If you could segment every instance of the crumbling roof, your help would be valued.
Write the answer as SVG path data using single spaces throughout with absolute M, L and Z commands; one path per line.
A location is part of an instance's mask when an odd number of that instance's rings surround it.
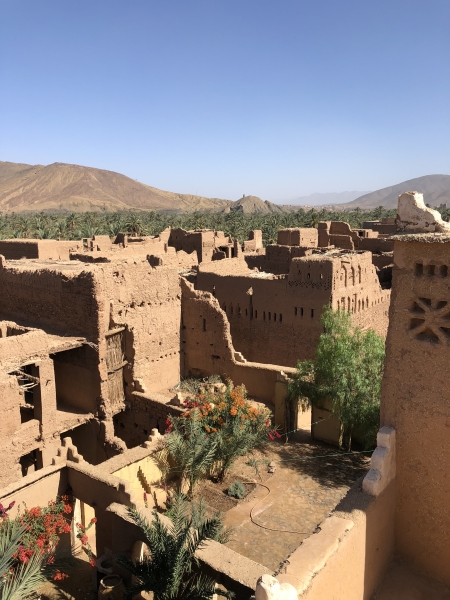
M 395 241 L 410 242 L 433 243 L 450 243 L 450 234 L 444 233 L 428 232 L 430 233 L 420 233 L 398 234 L 391 236 L 390 239 Z

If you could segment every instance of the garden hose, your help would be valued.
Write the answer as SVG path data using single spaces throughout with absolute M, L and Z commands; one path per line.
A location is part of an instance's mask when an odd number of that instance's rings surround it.
M 307 532 L 292 530 L 276 529 L 268 527 L 256 522 L 253 516 L 253 512 L 256 506 L 262 501 L 267 499 L 271 492 L 270 488 L 265 484 L 252 481 L 245 481 L 241 483 L 247 484 L 260 485 L 268 490 L 268 494 L 264 497 L 257 501 L 252 508 L 250 512 L 250 518 L 253 524 L 257 526 L 266 530 L 274 532 L 291 533 L 305 535 L 309 535 L 311 532 Z

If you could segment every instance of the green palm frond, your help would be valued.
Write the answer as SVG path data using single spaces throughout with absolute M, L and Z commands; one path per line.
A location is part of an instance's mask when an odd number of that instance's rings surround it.
M 140 561 L 132 561 L 126 557 L 118 557 L 116 562 L 130 572 L 135 578 L 134 583 L 127 588 L 127 593 L 133 595 L 144 591 L 153 592 L 155 600 L 196 599 L 211 599 L 215 592 L 215 581 L 197 572 L 200 563 L 194 553 L 209 539 L 214 539 L 224 527 L 218 514 L 211 518 L 203 518 L 203 509 L 192 508 L 183 494 L 176 494 L 170 513 L 170 522 L 166 525 L 158 513 L 153 510 L 153 519 L 150 523 L 135 509 L 129 508 L 128 513 L 136 525 L 141 528 L 145 536 L 150 553 Z
M 45 580 L 45 575 L 43 571 L 43 564 L 46 559 L 45 555 L 33 554 L 28 563 L 23 563 L 14 571 L 14 575 L 9 579 L 5 577 L 3 587 L 0 587 L 0 594 L 1 600 L 24 600 L 34 594 L 36 590 Z

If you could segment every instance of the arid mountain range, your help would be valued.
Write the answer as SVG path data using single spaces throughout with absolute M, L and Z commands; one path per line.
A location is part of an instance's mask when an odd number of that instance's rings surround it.
M 362 209 L 369 209 L 381 206 L 388 208 L 397 208 L 398 195 L 406 191 L 417 191 L 424 194 L 424 201 L 434 208 L 442 204 L 447 204 L 450 208 L 450 175 L 429 175 L 408 180 L 399 184 L 378 190 L 364 195 L 348 203 L 339 205 L 342 209 L 353 209 L 359 207 Z
M 299 205 L 283 205 L 261 200 L 255 196 L 246 196 L 236 201 L 164 191 L 138 182 L 119 173 L 88 167 L 59 163 L 48 165 L 31 165 L 0 161 L 0 211 L 4 213 L 52 211 L 71 212 L 136 210 L 141 211 L 153 210 L 171 212 L 205 211 L 224 212 L 235 210 L 245 213 L 261 213 L 288 212 L 299 209 Z M 381 205 L 387 208 L 396 208 L 398 194 L 404 191 L 415 190 L 425 193 L 425 200 L 433 206 L 443 203 L 450 203 L 450 175 L 430 175 L 410 180 L 394 186 L 366 194 L 348 203 L 329 205 L 336 209 L 373 208 Z

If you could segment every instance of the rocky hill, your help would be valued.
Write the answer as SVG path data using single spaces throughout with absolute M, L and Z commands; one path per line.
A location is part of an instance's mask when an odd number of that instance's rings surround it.
M 372 209 L 381 206 L 390 209 L 396 208 L 399 194 L 408 191 L 417 191 L 424 194 L 424 201 L 434 207 L 444 204 L 450 205 L 450 175 L 427 175 L 402 182 L 402 183 L 381 189 L 364 195 L 350 202 L 337 205 L 342 209 L 354 209 L 358 207 L 362 209 Z
M 265 214 L 277 212 L 288 212 L 293 210 L 297 210 L 301 207 L 297 206 L 280 205 L 272 203 L 268 201 L 264 201 L 255 196 L 243 196 L 242 198 L 235 202 L 230 206 L 229 210 L 234 211 L 238 211 L 247 214 L 254 213 Z
M 47 166 L 0 162 L 0 211 L 8 213 L 13 212 L 65 211 L 72 212 L 132 210 L 187 211 L 221 211 L 234 204 L 232 201 L 164 191 L 145 185 L 118 173 L 99 169 L 61 163 L 55 163 Z

